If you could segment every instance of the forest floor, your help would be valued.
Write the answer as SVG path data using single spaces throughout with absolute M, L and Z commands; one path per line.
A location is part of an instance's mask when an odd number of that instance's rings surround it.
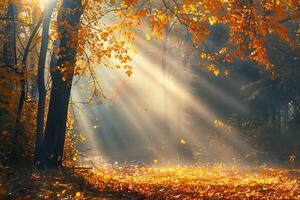
M 28 167 L 4 167 L 0 165 L 0 200 L 30 200 L 35 199 L 39 200 L 45 199 L 56 200 L 71 200 L 75 199 L 79 200 L 86 199 L 104 200 L 121 199 L 139 199 L 140 197 L 133 194 L 129 194 L 106 191 L 99 191 L 98 188 L 89 184 L 81 177 L 73 173 L 73 170 L 67 169 L 58 171 L 56 170 L 47 170 L 36 172 L 32 171 L 32 169 Z
M 224 199 L 288 199 L 300 199 L 300 169 L 294 169 L 272 168 L 265 166 L 255 168 L 237 167 L 226 167 L 223 165 L 218 165 L 214 166 L 200 166 L 142 167 L 132 167 L 124 166 L 114 167 L 110 166 L 92 171 L 78 171 L 91 185 L 97 185 L 99 190 L 107 190 L 124 193 L 136 193 L 147 197 L 147 199 L 207 199 L 211 200 Z
M 300 170 L 283 169 L 279 169 L 264 167 L 243 169 L 234 167 L 229 168 L 222 165 L 214 166 L 179 166 L 175 167 L 133 166 L 112 166 L 108 165 L 94 169 L 79 169 L 74 171 L 71 169 L 58 170 L 33 171 L 29 168 L 13 167 L 6 167 L 0 166 L 0 199 L 24 200 L 29 199 L 60 199 L 64 200 L 73 199 L 105 199 L 109 200 L 114 199 L 207 199 L 211 200 L 224 199 L 300 199 Z

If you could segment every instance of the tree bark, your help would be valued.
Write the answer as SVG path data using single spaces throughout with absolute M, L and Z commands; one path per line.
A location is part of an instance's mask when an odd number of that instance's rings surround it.
M 34 38 L 38 31 L 40 26 L 41 26 L 42 20 L 39 20 L 34 29 L 28 40 L 24 53 L 22 60 L 22 67 L 20 75 L 20 83 L 21 87 L 19 101 L 16 119 L 16 128 L 18 128 L 21 118 L 21 116 L 25 102 L 26 98 L 26 77 L 25 75 L 26 71 L 26 67 L 27 59 L 30 49 L 30 47 Z
M 17 65 L 16 46 L 16 26 L 15 19 L 17 15 L 17 10 L 16 6 L 12 3 L 11 2 L 8 6 L 7 11 L 6 18 L 7 16 L 7 23 L 5 27 L 6 42 L 4 42 L 3 49 L 3 57 L 4 65 L 7 67 L 12 68 Z
M 56 168 L 62 165 L 62 161 L 66 131 L 66 127 L 68 107 L 76 59 L 78 40 L 78 33 L 79 29 L 78 27 L 82 13 L 82 6 L 80 0 L 64 0 L 58 15 L 58 31 L 60 42 L 57 64 L 58 68 L 54 71 L 52 77 L 52 87 L 48 114 L 43 145 L 43 153 L 44 153 L 42 161 L 43 165 L 47 167 L 52 167 Z
M 46 95 L 45 82 L 45 74 L 44 76 L 46 58 L 48 46 L 49 34 L 49 28 L 51 20 L 52 13 L 56 4 L 55 0 L 54 2 L 50 1 L 47 6 L 47 7 L 45 11 L 45 16 L 43 24 L 42 39 L 41 47 L 40 50 L 40 54 L 38 62 L 38 73 L 37 84 L 39 96 L 38 103 L 37 117 L 37 121 L 35 149 L 35 164 L 39 164 L 41 160 L 41 149 L 43 141 L 44 124 L 45 106 Z
M 7 19 L 5 29 L 5 40 L 3 46 L 3 60 L 4 68 L 8 70 L 11 69 L 15 71 L 16 71 L 17 62 L 16 47 L 16 25 L 15 21 L 17 16 L 17 8 L 15 4 L 11 2 L 8 4 L 6 17 Z M 17 133 L 18 126 L 16 126 L 16 132 L 10 136 L 11 151 L 9 161 L 12 165 L 13 164 L 17 163 L 18 157 L 20 153 L 20 151 L 17 147 L 18 141 L 18 131 Z

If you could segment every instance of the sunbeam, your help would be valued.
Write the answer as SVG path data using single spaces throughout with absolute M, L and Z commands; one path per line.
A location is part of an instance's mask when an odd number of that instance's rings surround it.
M 137 51 L 130 54 L 133 59 L 131 63 L 134 69 L 132 76 L 128 77 L 115 69 L 99 68 L 96 72 L 106 89 L 106 93 L 109 97 L 109 103 L 100 104 L 94 109 L 89 111 L 93 117 L 100 119 L 96 129 L 86 128 L 92 126 L 91 122 L 83 121 L 79 123 L 84 133 L 88 132 L 88 142 L 100 141 L 97 148 L 100 154 L 109 160 L 140 162 L 150 163 L 154 160 L 158 160 L 162 163 L 186 163 L 195 162 L 194 153 L 200 150 L 204 154 L 216 161 L 223 162 L 237 158 L 236 150 L 246 152 L 251 150 L 242 140 L 238 134 L 229 134 L 225 131 L 220 132 L 227 140 L 219 140 L 221 146 L 235 146 L 236 149 L 225 149 L 221 152 L 214 150 L 212 146 L 207 144 L 208 139 L 209 126 L 213 125 L 214 121 L 222 118 L 207 100 L 201 98 L 209 93 L 231 107 L 235 107 L 243 112 L 246 108 L 236 100 L 211 84 L 207 80 L 196 74 L 194 70 L 195 66 L 188 66 L 184 67 L 183 58 L 163 51 L 161 41 L 148 41 L 142 34 L 137 34 L 136 41 L 136 47 Z M 195 95 L 190 82 L 195 80 L 199 81 L 203 90 L 203 94 Z M 84 98 L 77 89 L 73 89 L 74 97 L 79 101 Z M 166 55 L 166 67 L 161 66 L 164 52 Z M 180 141 L 184 141 L 183 145 Z

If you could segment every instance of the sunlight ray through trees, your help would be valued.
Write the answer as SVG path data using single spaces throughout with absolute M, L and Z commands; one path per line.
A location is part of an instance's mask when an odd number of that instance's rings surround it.
M 185 138 L 191 151 L 196 150 L 200 143 L 205 146 L 203 139 L 208 132 L 208 128 L 199 124 L 192 127 L 186 127 L 184 124 L 186 120 L 181 116 L 188 110 L 192 110 L 196 113 L 194 117 L 202 118 L 207 124 L 212 124 L 214 120 L 220 118 L 208 102 L 204 102 L 201 98 L 192 94 L 192 88 L 185 80 L 191 75 L 193 69 L 189 66 L 185 69 L 183 69 L 182 58 L 177 58 L 170 55 L 167 61 L 167 68 L 172 70 L 173 75 L 169 73 L 167 82 L 165 82 L 164 74 L 159 61 L 162 54 L 159 41 L 148 41 L 144 38 L 142 33 L 137 39 L 137 53 L 132 53 L 133 60 L 131 64 L 135 69 L 131 77 L 127 77 L 121 73 L 117 73 L 114 69 L 101 69 L 97 70 L 96 74 L 101 77 L 101 82 L 107 89 L 107 93 L 110 102 L 100 105 L 91 105 L 94 107 L 85 113 L 90 116 L 84 119 L 84 121 L 78 120 L 82 130 L 86 134 L 88 139 L 92 144 L 100 138 L 99 150 L 99 154 L 106 158 L 125 160 L 126 157 L 136 158 L 151 163 L 153 159 L 164 160 L 167 164 L 172 160 L 178 163 L 178 146 L 180 146 L 180 138 Z M 236 134 L 228 134 L 226 130 L 221 132 L 228 141 L 236 146 L 236 150 L 225 151 L 221 154 L 213 156 L 222 160 L 230 159 L 236 157 L 235 151 L 247 151 L 250 147 L 243 143 L 241 138 Z M 213 93 L 217 98 L 224 99 L 227 104 L 232 104 L 238 106 L 236 100 L 218 90 L 218 89 L 204 80 L 203 84 L 207 92 Z M 164 112 L 168 112 L 170 116 L 171 131 L 170 135 L 165 132 L 166 119 L 164 117 Z M 79 86 L 73 92 L 75 101 L 80 102 L 87 98 L 81 95 Z M 166 91 L 169 100 L 168 105 L 168 110 L 165 110 L 163 99 Z M 204 148 L 204 152 L 212 152 L 212 147 L 208 147 Z M 91 126 L 95 123 L 96 128 L 92 130 L 88 128 L 87 122 Z M 90 119 L 99 119 L 98 121 L 86 122 Z M 81 109 L 85 110 L 84 108 L 90 105 L 81 105 Z M 182 69 L 186 71 L 183 78 Z M 151 56 L 157 58 L 152 61 Z M 117 158 L 118 153 L 122 155 Z M 226 146 L 226 142 L 224 142 L 223 146 Z M 126 124 L 122 123 L 126 120 Z M 131 140 L 135 141 L 127 143 Z

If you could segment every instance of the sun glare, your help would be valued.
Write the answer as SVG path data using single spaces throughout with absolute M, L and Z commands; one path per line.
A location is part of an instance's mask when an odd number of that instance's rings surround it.
M 47 4 L 52 1 L 54 0 L 35 0 L 39 2 L 38 3 L 42 10 L 46 8 L 47 8 Z

